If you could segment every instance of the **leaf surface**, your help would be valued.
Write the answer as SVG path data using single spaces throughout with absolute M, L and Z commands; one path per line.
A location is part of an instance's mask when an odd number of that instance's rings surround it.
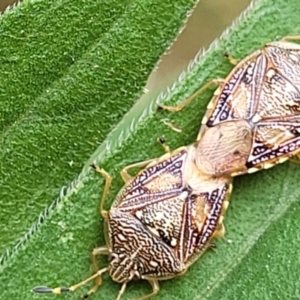
M 20 115 L 5 131 L 2 145 L 14 145 L 15 156 L 10 151 L 11 159 L 3 158 L 0 162 L 10 170 L 8 181 L 13 186 L 21 186 L 14 196 L 12 187 L 6 194 L 11 207 L 6 213 L 11 217 L 16 201 L 21 207 L 24 197 L 20 192 L 25 185 L 17 174 L 24 180 L 30 179 L 29 172 L 37 152 L 44 160 L 39 158 L 34 177 L 46 182 L 35 187 L 30 183 L 23 193 L 34 198 L 21 209 L 26 209 L 36 216 L 54 193 L 52 189 L 77 172 L 81 163 L 86 164 L 79 176 L 66 189 L 62 189 L 59 201 L 55 201 L 41 215 L 36 225 L 44 223 L 22 247 L 18 247 L 14 255 L 6 257 L 1 276 L 1 291 L 3 299 L 46 299 L 47 295 L 34 295 L 28 292 L 35 285 L 62 286 L 75 283 L 89 276 L 92 271 L 89 254 L 93 248 L 104 244 L 102 220 L 99 216 L 99 201 L 104 181 L 88 169 L 88 163 L 95 159 L 115 177 L 107 205 L 107 209 L 123 183 L 118 174 L 122 167 L 131 163 L 159 156 L 164 152 L 156 142 L 156 137 L 164 135 L 172 149 L 194 141 L 212 91 L 207 91 L 182 112 L 175 114 L 164 112 L 154 114 L 155 100 L 133 103 L 140 91 L 155 55 L 148 62 L 148 66 L 141 67 L 142 60 L 128 62 L 128 70 L 136 66 L 135 72 L 125 72 L 126 55 L 106 66 L 112 51 L 108 51 L 109 34 L 105 33 L 97 42 L 88 48 L 72 66 L 56 74 L 56 81 L 49 80 L 32 101 L 33 106 L 20 108 Z M 289 162 L 269 170 L 235 179 L 234 188 L 225 222 L 227 233 L 224 239 L 217 240 L 217 252 L 209 251 L 183 276 L 161 283 L 161 290 L 156 299 L 286 299 L 299 297 L 297 247 L 300 237 L 298 233 L 299 199 L 300 194 L 298 165 Z M 269 0 L 257 0 L 247 11 L 204 55 L 197 57 L 189 69 L 159 101 L 170 104 L 178 103 L 211 78 L 225 77 L 233 66 L 222 56 L 225 50 L 239 59 L 270 41 L 275 40 L 287 35 L 300 33 L 299 15 L 300 11 L 298 0 L 281 1 Z M 126 18 L 122 15 L 114 24 L 113 40 L 120 38 L 119 47 L 131 53 L 145 44 L 134 46 L 129 42 L 125 48 L 121 41 L 130 31 L 130 26 L 123 23 Z M 115 299 L 120 286 L 104 276 L 103 284 L 94 298 Z M 135 299 L 151 290 L 147 282 L 133 283 L 127 287 L 125 298 Z M 174 133 L 160 121 L 165 116 L 184 130 L 182 134 Z M 69 173 L 59 176 L 72 159 L 75 166 Z M 80 291 L 73 294 L 58 296 L 62 299 L 79 299 Z M 44 138 L 54 138 L 47 145 L 41 138 L 39 125 L 43 128 Z M 88 160 L 82 153 L 92 152 L 98 142 L 99 146 Z M 140 16 L 146 19 L 151 7 L 150 3 Z M 103 86 L 99 102 L 101 109 L 93 102 Z M 132 4 L 124 13 L 130 15 L 131 9 L 140 9 Z M 20 141 L 29 142 L 25 147 L 16 148 Z M 26 228 L 26 223 L 17 215 L 16 219 Z M 12 16 L 23 10 L 21 8 L 11 12 Z M 104 258 L 100 260 L 102 267 L 108 263 Z M 72 132 L 69 136 L 62 130 L 67 128 Z M 12 231 L 15 237 L 23 231 Z M 120 72 L 108 73 L 118 67 Z M 11 241 L 8 236 L 2 246 Z M 17 164 L 18 159 L 24 159 L 24 163 Z M 111 78 L 115 80 L 113 85 L 109 85 Z M 124 109 L 121 114 L 115 107 Z M 16 165 L 25 169 L 17 171 Z M 56 185 L 49 182 L 49 178 L 55 181 Z M 85 68 L 80 68 L 81 59 Z M 10 18 L 8 13 L 3 22 Z M 66 128 L 64 121 L 69 118 Z M 31 83 L 29 79 L 24 88 Z M 32 4 L 25 2 L 24 7 Z

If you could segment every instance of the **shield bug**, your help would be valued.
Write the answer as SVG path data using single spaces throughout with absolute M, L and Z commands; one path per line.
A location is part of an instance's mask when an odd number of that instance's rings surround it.
M 95 274 L 82 282 L 70 287 L 60 287 L 53 289 L 46 287 L 35 287 L 34 291 L 40 293 L 53 293 L 58 294 L 75 290 L 95 278 L 95 285 L 85 296 L 95 292 L 102 282 L 101 275 L 107 271 L 113 280 L 123 284 L 116 299 L 120 299 L 126 288 L 128 282 L 135 279 L 145 279 L 152 285 L 152 292 L 139 299 L 147 299 L 159 292 L 159 280 L 166 280 L 184 274 L 188 268 L 210 246 L 212 238 L 224 236 L 223 215 L 228 205 L 227 199 L 231 191 L 231 180 L 220 176 L 214 179 L 199 172 L 195 164 L 197 149 L 194 144 L 186 147 L 182 147 L 172 152 L 168 152 L 160 158 L 131 165 L 120 171 L 125 184 L 118 194 L 109 211 L 104 210 L 104 202 L 112 180 L 111 176 L 102 169 L 94 166 L 95 170 L 106 177 L 106 182 L 101 202 L 100 209 L 105 225 L 105 232 L 106 246 L 94 249 L 92 257 L 95 269 Z M 101 270 L 97 268 L 96 255 L 109 255 L 109 265 Z M 132 178 L 127 171 L 131 168 L 142 167 L 147 166 Z
M 236 65 L 226 79 L 217 79 L 206 84 L 197 92 L 177 107 L 162 106 L 162 108 L 173 111 L 179 111 L 189 103 L 206 88 L 213 84 L 220 84 L 208 106 L 197 139 L 196 165 L 203 173 L 213 176 L 235 176 L 258 171 L 262 169 L 266 169 L 283 162 L 298 154 L 300 150 L 300 45 L 286 41 L 300 39 L 300 37 L 285 37 L 280 41 L 268 43 L 263 48 L 252 53 L 238 63 L 234 59 L 230 59 Z

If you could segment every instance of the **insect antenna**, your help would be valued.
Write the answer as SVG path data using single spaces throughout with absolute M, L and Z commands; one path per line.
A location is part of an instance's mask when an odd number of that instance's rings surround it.
M 76 290 L 82 286 L 86 284 L 99 276 L 101 277 L 101 275 L 105 272 L 109 270 L 109 267 L 107 267 L 100 270 L 96 273 L 90 277 L 72 286 L 68 287 L 60 287 L 52 288 L 45 286 L 38 286 L 32 289 L 33 292 L 38 293 L 46 293 L 59 294 L 67 292 L 72 292 Z M 83 297 L 84 299 L 88 298 L 89 294 L 94 293 L 98 286 L 98 284 L 96 288 L 96 286 L 92 288 L 89 292 L 85 293 Z

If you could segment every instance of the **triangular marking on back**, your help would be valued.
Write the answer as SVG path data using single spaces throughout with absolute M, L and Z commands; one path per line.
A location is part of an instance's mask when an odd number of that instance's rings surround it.
M 121 190 L 117 197 L 119 199 L 118 204 L 118 209 L 121 209 L 125 211 L 129 211 L 133 209 L 139 209 L 151 203 L 155 203 L 171 197 L 180 191 L 183 186 L 183 167 L 187 154 L 186 149 L 177 154 L 161 161 L 156 164 L 141 171 L 132 182 L 131 182 Z
M 220 95 L 219 95 L 215 109 L 208 120 L 206 125 L 210 127 L 220 123 L 233 120 L 246 119 L 250 118 L 254 114 L 257 107 L 262 83 L 267 66 L 267 60 L 264 54 L 260 51 L 257 55 L 252 57 L 238 68 L 231 73 L 227 78 L 228 80 L 221 91 Z

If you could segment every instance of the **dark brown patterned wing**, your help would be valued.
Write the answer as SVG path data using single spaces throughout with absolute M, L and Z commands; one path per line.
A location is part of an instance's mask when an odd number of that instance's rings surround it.
M 279 41 L 277 42 L 273 42 L 266 45 L 264 49 L 269 60 L 276 70 L 279 70 L 283 77 L 288 79 L 296 86 L 300 87 L 300 45 L 295 43 Z
M 213 108 L 208 110 L 204 118 L 202 124 L 211 127 L 224 122 L 243 119 L 248 119 L 255 113 L 258 103 L 262 84 L 267 67 L 267 59 L 263 52 L 259 50 L 250 55 L 237 65 L 228 76 L 224 85 L 213 99 L 209 107 Z
M 200 159 L 199 166 L 207 173 L 220 175 L 228 173 L 232 176 L 255 172 L 263 168 L 269 168 L 288 159 L 299 152 L 300 92 L 300 46 L 294 43 L 280 42 L 274 42 L 267 45 L 261 50 L 253 53 L 236 66 L 226 80 L 226 84 L 208 107 L 208 111 L 198 136 Z M 243 135 L 243 128 L 247 128 L 249 134 Z M 217 144 L 213 149 L 209 149 L 212 144 Z M 241 151 L 246 144 L 245 151 Z M 229 129 L 237 126 L 234 130 Z
M 191 193 L 184 204 L 182 227 L 180 233 L 180 238 L 178 246 L 178 252 L 179 260 L 184 262 L 188 265 L 190 265 L 209 247 L 211 238 L 221 236 L 225 233 L 223 225 L 223 217 L 228 205 L 228 201 L 232 188 L 230 181 L 223 179 L 215 179 L 217 180 L 203 181 L 203 186 L 207 189 L 200 193 Z
M 181 193 L 183 186 L 183 181 L 184 163 L 188 154 L 184 146 L 177 154 L 173 154 L 169 157 L 164 156 L 156 160 L 141 171 L 129 182 L 121 189 L 113 205 L 123 212 L 133 212 L 150 206 L 161 201 L 169 199 Z
M 284 42 L 275 42 L 265 46 L 265 50 L 269 63 L 269 68 L 265 76 L 260 99 L 256 114 L 252 117 L 251 121 L 253 128 L 253 140 L 252 147 L 246 167 L 267 168 L 284 161 L 293 155 L 300 151 L 300 46 L 296 44 Z
M 300 115 L 296 115 L 290 117 L 275 119 L 264 120 L 257 123 L 254 132 L 254 139 L 248 160 L 247 165 L 248 168 L 256 167 L 254 168 L 268 168 L 278 163 L 280 163 L 288 159 L 293 155 L 300 151 Z

